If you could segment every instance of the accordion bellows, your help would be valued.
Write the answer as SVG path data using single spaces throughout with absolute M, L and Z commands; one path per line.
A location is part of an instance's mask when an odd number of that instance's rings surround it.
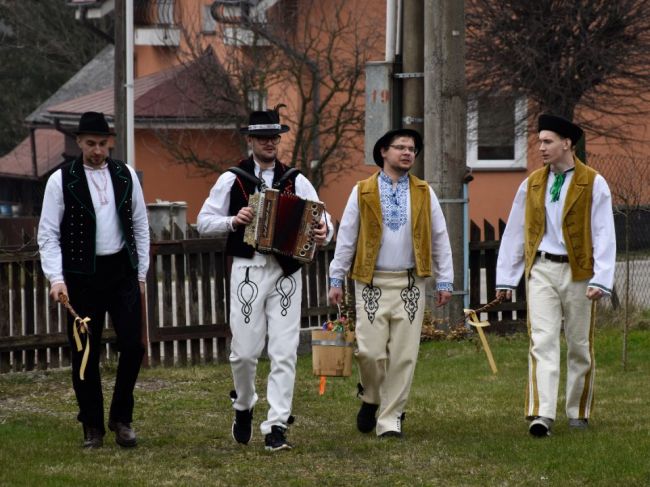
M 282 192 L 274 189 L 266 189 L 265 191 L 256 193 L 250 196 L 248 204 L 253 210 L 254 214 L 253 220 L 244 230 L 244 242 L 252 246 L 261 253 L 275 253 L 291 257 L 302 262 L 310 262 L 315 255 L 316 247 L 313 236 L 314 229 L 318 226 L 324 211 L 324 206 L 322 202 L 306 200 L 294 194 Z

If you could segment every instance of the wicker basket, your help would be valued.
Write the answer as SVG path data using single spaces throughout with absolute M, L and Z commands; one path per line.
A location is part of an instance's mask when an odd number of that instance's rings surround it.
M 352 371 L 352 360 L 355 336 L 354 331 L 338 332 L 323 330 L 312 330 L 312 350 L 313 372 L 315 376 L 343 377 L 347 377 L 351 375 Z

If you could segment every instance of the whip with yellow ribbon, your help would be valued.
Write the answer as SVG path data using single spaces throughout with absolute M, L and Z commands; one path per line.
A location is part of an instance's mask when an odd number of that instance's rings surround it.
M 504 298 L 500 296 L 494 300 L 482 307 L 476 310 L 470 309 L 464 309 L 464 320 L 470 325 L 475 327 L 478 333 L 489 364 L 493 374 L 497 374 L 497 368 L 490 348 L 485 335 L 483 328 L 491 324 L 487 321 L 480 321 L 478 317 L 478 313 L 484 312 L 501 303 Z
M 59 300 L 63 306 L 67 309 L 74 318 L 73 329 L 73 336 L 76 346 L 78 352 L 84 349 L 82 345 L 80 334 L 82 335 L 86 334 L 85 349 L 83 355 L 80 370 L 80 379 L 84 381 L 84 375 L 88 360 L 90 351 L 90 330 L 88 324 L 90 317 L 81 318 L 72 307 L 70 303 L 67 295 L 63 293 L 59 293 Z

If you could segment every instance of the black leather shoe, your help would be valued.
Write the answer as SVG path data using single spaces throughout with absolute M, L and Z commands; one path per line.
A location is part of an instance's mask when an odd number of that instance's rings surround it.
M 274 425 L 271 428 L 271 433 L 265 435 L 265 450 L 270 451 L 276 451 L 292 449 L 293 447 L 286 439 L 286 429 L 280 426 Z
M 99 448 L 103 446 L 103 438 L 104 434 L 100 428 L 91 426 L 83 425 L 84 433 L 84 437 L 83 448 L 87 448 L 90 449 L 95 448 Z
M 375 428 L 376 424 L 376 418 L 375 416 L 379 406 L 375 404 L 365 403 L 367 402 L 363 402 L 357 416 L 357 427 L 360 432 L 365 433 L 369 433 Z
M 241 444 L 248 444 L 252 437 L 252 427 L 253 409 L 241 411 L 239 410 L 235 410 L 235 419 L 232 425 L 232 436 L 235 441 Z
M 543 437 L 551 436 L 551 428 L 553 423 L 552 419 L 545 417 L 538 416 L 533 418 L 529 426 L 529 430 L 530 434 L 536 437 L 542 438 Z
M 115 432 L 115 440 L 118 445 L 124 447 L 133 447 L 137 445 L 137 439 L 135 433 L 131 427 L 129 423 L 124 423 L 115 421 L 109 421 L 108 427 L 111 431 Z

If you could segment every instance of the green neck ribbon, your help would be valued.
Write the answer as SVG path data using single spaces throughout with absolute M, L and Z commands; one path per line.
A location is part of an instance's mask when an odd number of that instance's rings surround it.
M 559 200 L 562 186 L 565 180 L 566 174 L 564 173 L 554 173 L 554 179 L 553 184 L 550 190 L 551 198 L 551 202 L 556 202 Z

